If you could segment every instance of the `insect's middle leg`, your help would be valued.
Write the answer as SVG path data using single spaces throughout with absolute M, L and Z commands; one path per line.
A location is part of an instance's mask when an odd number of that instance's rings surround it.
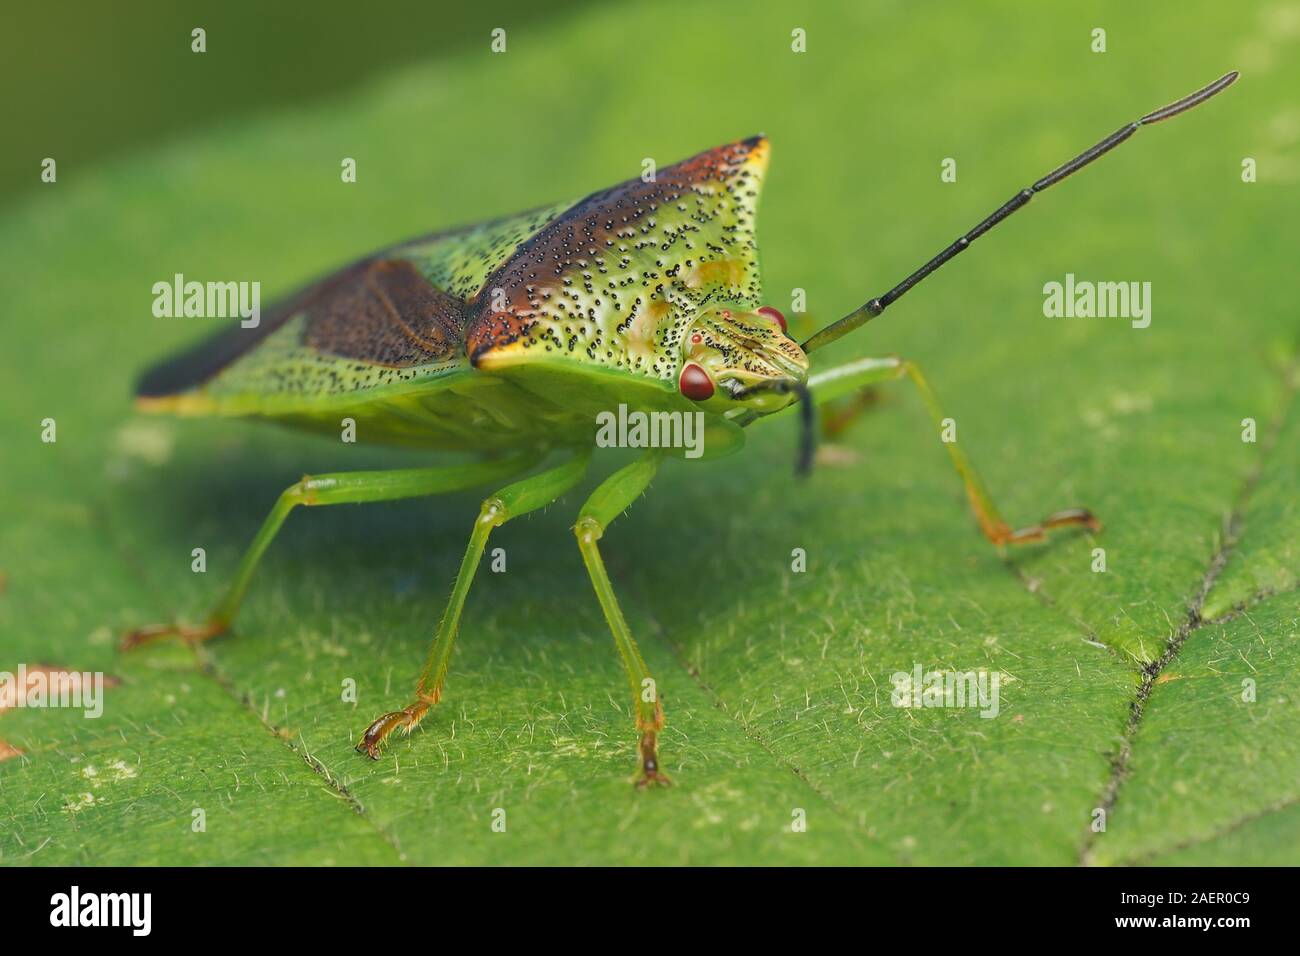
M 474 487 L 520 473 L 539 459 L 536 453 L 445 467 L 368 472 L 351 472 L 304 477 L 282 493 L 240 561 L 230 587 L 204 624 L 190 627 L 174 624 L 149 626 L 128 632 L 122 640 L 122 649 L 127 650 L 171 636 L 195 643 L 222 634 L 230 627 L 241 605 L 258 564 L 288 516 L 296 507 L 383 501 L 440 494 Z
M 1086 509 L 1077 507 L 1054 512 L 1035 524 L 1015 530 L 1003 519 L 975 468 L 957 442 L 944 442 L 953 464 L 962 479 L 974 514 L 984 535 L 996 546 L 1042 541 L 1050 529 L 1071 526 L 1082 526 L 1092 531 L 1100 530 L 1100 522 Z M 908 377 L 917 388 L 927 411 L 937 427 L 942 427 L 945 416 L 935 394 L 915 363 L 896 357 L 864 359 L 824 371 L 812 377 L 808 383 L 815 400 L 820 404 L 874 383 Z
M 629 682 L 637 729 L 640 734 L 639 753 L 641 767 L 636 786 L 664 785 L 671 782 L 660 768 L 657 746 L 657 737 L 664 724 L 664 716 L 658 688 L 645 663 L 622 613 L 605 568 L 597 543 L 607 526 L 645 491 L 657 470 L 661 457 L 659 452 L 653 451 L 613 474 L 595 490 L 583 507 L 574 528 L 580 550 L 598 599 L 612 633 Z
M 485 499 L 478 515 L 448 603 L 418 682 L 415 701 L 402 710 L 385 714 L 374 721 L 366 730 L 356 749 L 378 760 L 381 744 L 397 728 L 410 732 L 440 699 L 463 607 L 492 530 L 509 520 L 550 504 L 583 479 L 590 460 L 590 450 L 583 450 L 561 465 L 509 485 Z

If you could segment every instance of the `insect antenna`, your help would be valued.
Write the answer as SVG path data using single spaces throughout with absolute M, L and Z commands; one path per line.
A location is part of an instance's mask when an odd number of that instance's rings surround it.
M 854 311 L 817 332 L 801 346 L 805 353 L 823 347 L 880 315 L 887 307 L 946 263 L 968 248 L 971 243 L 1025 205 L 1037 194 L 1056 184 L 1113 149 L 1133 135 L 1141 127 L 1169 119 L 1206 101 L 1233 83 L 1238 77 L 1238 72 L 1232 71 L 1205 87 L 1126 125 L 1017 193 L 978 224 L 883 295 L 871 299 Z
M 797 477 L 806 477 L 810 474 L 815 454 L 815 409 L 810 391 L 803 381 L 780 379 L 762 382 L 748 387 L 735 389 L 731 397 L 735 400 L 744 399 L 765 391 L 770 391 L 782 394 L 795 393 L 800 407 L 800 442 L 795 471 Z

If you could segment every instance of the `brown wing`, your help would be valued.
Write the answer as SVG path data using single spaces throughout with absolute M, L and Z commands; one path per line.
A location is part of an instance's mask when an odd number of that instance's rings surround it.
M 432 285 L 408 260 L 378 260 L 350 271 L 343 281 L 331 282 L 301 308 L 307 315 L 302 342 L 320 353 L 358 360 L 395 369 L 448 360 L 461 345 L 465 316 L 462 301 Z
M 435 232 L 380 251 L 313 284 L 265 312 L 257 328 L 230 328 L 148 371 L 137 386 L 140 396 L 169 396 L 200 387 L 251 359 L 274 374 L 262 381 L 270 388 L 296 381 L 312 355 L 346 357 L 368 363 L 377 360 L 376 371 L 383 371 L 383 362 L 418 363 L 428 355 L 442 355 L 448 336 L 463 343 L 462 302 L 477 294 L 484 281 L 523 241 L 572 204 L 567 202 L 489 221 Z M 312 330 L 302 329 L 302 349 L 285 350 L 283 326 L 303 326 L 297 319 L 310 307 Z M 295 367 L 283 373 L 264 357 L 259 361 L 254 354 L 273 334 L 278 354 Z M 315 382 L 318 387 L 332 389 L 342 372 L 329 368 L 330 381 Z M 260 388 L 248 375 L 239 375 L 239 388 Z M 387 380 L 385 375 L 371 375 L 370 382 Z M 350 388 L 364 384 L 358 381 L 349 381 Z
M 254 328 L 230 327 L 175 358 L 148 370 L 137 385 L 137 395 L 148 397 L 170 395 L 199 386 L 231 368 L 290 320 L 302 315 L 300 345 L 318 355 L 350 359 L 383 368 L 404 368 L 452 360 L 462 347 L 465 322 L 464 302 L 433 285 L 410 261 L 394 257 L 361 261 L 319 282 L 274 307 Z

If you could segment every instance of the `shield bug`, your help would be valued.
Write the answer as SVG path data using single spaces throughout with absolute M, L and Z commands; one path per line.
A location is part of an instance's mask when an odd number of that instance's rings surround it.
M 715 148 L 660 171 L 652 182 L 636 178 L 579 200 L 408 241 L 362 259 L 285 300 L 254 328 L 234 327 L 146 373 L 138 384 L 138 405 L 148 412 L 266 418 L 302 428 L 334 431 L 344 414 L 364 422 L 367 439 L 480 455 L 467 465 L 309 476 L 285 489 L 240 562 L 228 591 L 201 627 L 159 626 L 130 632 L 126 647 L 170 635 L 197 642 L 229 628 L 262 555 L 294 507 L 399 499 L 489 485 L 450 597 L 410 704 L 373 721 L 356 748 L 374 759 L 391 731 L 412 729 L 440 699 L 465 600 L 492 529 L 560 498 L 588 471 L 598 416 L 620 406 L 646 416 L 701 415 L 708 457 L 738 450 L 748 426 L 797 404 L 803 416 L 800 471 L 811 465 L 814 406 L 882 381 L 910 378 L 937 423 L 945 416 L 916 364 L 896 357 L 865 358 L 810 373 L 809 355 L 870 320 L 1033 198 L 1120 144 L 1141 128 L 1181 113 L 1211 98 L 1237 79 L 1235 71 L 1183 99 L 1140 117 L 1022 190 L 894 287 L 798 344 L 789 337 L 784 315 L 761 299 L 754 219 L 770 147 L 762 136 Z M 669 450 L 653 446 L 598 486 L 578 512 L 576 540 L 626 672 L 639 736 L 640 785 L 666 782 L 656 745 L 665 718 L 659 694 L 616 600 L 597 545 L 607 525 L 646 489 Z M 997 546 L 1042 540 L 1052 528 L 1100 526 L 1089 510 L 1069 507 L 1021 529 L 1005 522 L 968 458 L 955 442 L 946 444 L 983 534 Z

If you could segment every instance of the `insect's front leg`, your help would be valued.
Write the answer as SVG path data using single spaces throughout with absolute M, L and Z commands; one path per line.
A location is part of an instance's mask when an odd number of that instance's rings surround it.
M 173 624 L 148 626 L 130 631 L 122 639 L 122 650 L 129 650 L 160 639 L 173 638 L 196 642 L 220 635 L 229 628 L 242 604 L 249 585 L 262 556 L 276 536 L 290 512 L 300 505 L 309 506 L 375 502 L 434 495 L 468 489 L 518 474 L 537 462 L 539 454 L 529 453 L 512 457 L 452 466 L 370 472 L 354 472 L 308 476 L 293 484 L 282 493 L 240 561 L 231 585 L 204 625 L 188 626 Z
M 637 729 L 640 734 L 639 750 L 640 772 L 636 782 L 638 787 L 669 784 L 670 780 L 661 768 L 657 748 L 658 733 L 664 725 L 664 714 L 657 685 L 650 673 L 625 621 L 604 566 L 597 543 L 607 526 L 645 491 L 657 470 L 662 456 L 658 451 L 651 451 L 637 461 L 613 474 L 596 489 L 584 505 L 574 528 L 580 550 L 597 596 L 613 636 L 629 681 Z
M 491 531 L 509 520 L 550 504 L 569 490 L 583 478 L 590 460 L 590 449 L 575 454 L 563 464 L 509 485 L 485 499 L 478 515 L 450 598 L 417 685 L 416 700 L 405 708 L 379 717 L 366 730 L 356 749 L 377 760 L 382 743 L 398 727 L 409 733 L 440 699 L 462 611 Z
M 956 441 L 944 442 L 953 464 L 962 479 L 973 511 L 982 531 L 989 541 L 998 546 L 1042 541 L 1050 529 L 1071 526 L 1082 526 L 1093 532 L 1100 531 L 1101 524 L 1089 510 L 1075 507 L 1055 512 L 1035 524 L 1015 529 L 1003 519 L 975 468 Z M 808 385 L 814 399 L 819 405 L 872 384 L 906 377 L 913 382 L 937 428 L 941 428 L 946 417 L 935 394 L 915 363 L 896 357 L 862 359 L 823 371 L 810 377 Z

